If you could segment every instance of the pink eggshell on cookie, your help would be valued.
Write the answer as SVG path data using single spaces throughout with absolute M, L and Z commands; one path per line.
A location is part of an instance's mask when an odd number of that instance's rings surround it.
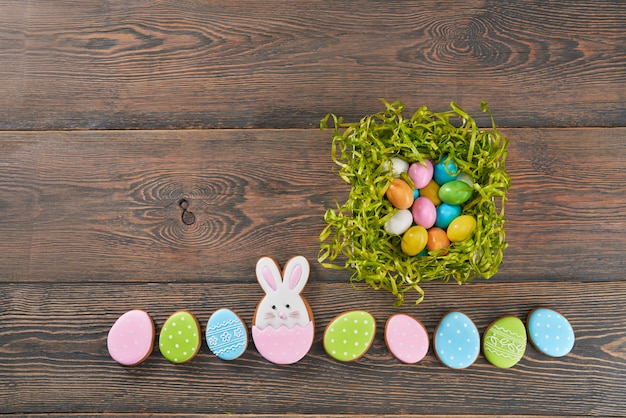
M 253 326 L 252 330 L 253 340 L 258 352 L 266 359 L 271 362 L 277 364 L 292 364 L 297 362 L 303 358 L 309 351 L 312 345 L 314 337 L 314 322 L 310 322 L 304 326 L 296 325 L 291 328 L 284 326 L 277 328 L 270 326 L 263 329 Z
M 385 341 L 391 353 L 399 360 L 405 363 L 416 363 L 423 359 L 427 353 L 429 348 L 429 337 L 426 329 L 420 322 L 408 315 L 402 314 L 397 314 L 390 317 L 387 322 L 385 329 Z
M 122 365 L 129 366 L 134 366 L 143 362 L 151 353 L 154 347 L 155 335 L 154 323 L 149 314 L 142 310 L 131 310 L 120 316 L 109 331 L 107 339 L 107 345 L 110 356 L 117 362 Z

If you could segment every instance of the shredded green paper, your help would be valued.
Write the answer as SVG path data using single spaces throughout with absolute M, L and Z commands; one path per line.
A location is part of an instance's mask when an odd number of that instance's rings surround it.
M 453 279 L 461 284 L 480 276 L 488 279 L 498 272 L 506 246 L 504 224 L 504 205 L 511 180 L 505 169 L 508 140 L 500 135 L 486 103 L 482 103 L 482 110 L 491 116 L 492 127 L 488 130 L 479 129 L 474 119 L 453 102 L 450 111 L 435 113 L 422 106 L 408 119 L 402 115 L 405 106 L 400 102 L 389 103 L 382 100 L 386 108 L 384 112 L 366 116 L 356 123 L 345 123 L 341 117 L 328 113 L 319 126 L 326 130 L 330 119 L 334 124 L 331 153 L 333 161 L 339 166 L 338 175 L 352 186 L 347 201 L 336 208 L 327 210 L 324 217 L 327 224 L 320 236 L 319 262 L 325 267 L 350 270 L 352 284 L 363 283 L 368 287 L 387 290 L 396 297 L 396 307 L 402 304 L 408 291 L 417 290 L 416 305 L 424 300 L 424 292 L 419 283 L 440 279 L 446 281 Z M 438 161 L 445 155 L 455 162 L 462 172 L 469 174 L 474 181 L 472 198 L 463 205 L 463 214 L 473 215 L 478 223 L 476 229 L 470 238 L 451 245 L 446 254 L 441 250 L 429 252 L 427 256 L 407 256 L 400 249 L 401 236 L 388 235 L 384 229 L 385 222 L 397 211 L 385 197 L 385 192 L 392 179 L 390 158 L 399 157 L 409 162 Z

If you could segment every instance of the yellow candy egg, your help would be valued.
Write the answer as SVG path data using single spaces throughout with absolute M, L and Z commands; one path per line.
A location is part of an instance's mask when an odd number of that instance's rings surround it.
M 419 193 L 420 197 L 426 197 L 430 200 L 437 206 L 441 204 L 441 200 L 438 195 L 440 187 L 433 179 L 423 188 L 419 189 Z
M 405 254 L 410 256 L 414 256 L 421 252 L 426 246 L 428 241 L 428 232 L 424 227 L 420 226 L 413 226 L 404 233 L 401 242 L 401 249 Z
M 473 233 L 476 228 L 477 224 L 475 218 L 470 215 L 461 215 L 453 220 L 448 227 L 447 231 L 447 235 L 448 239 L 452 242 L 459 242 L 463 241 L 469 237 Z
M 400 209 L 406 209 L 410 208 L 413 203 L 414 199 L 413 194 L 413 190 L 403 179 L 396 178 L 392 182 L 388 187 L 386 191 L 386 195 L 388 199 L 395 208 Z

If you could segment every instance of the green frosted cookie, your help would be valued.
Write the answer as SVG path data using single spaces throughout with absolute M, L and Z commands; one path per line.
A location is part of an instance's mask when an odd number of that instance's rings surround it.
M 166 359 L 173 363 L 183 363 L 189 361 L 194 358 L 201 346 L 200 327 L 198 322 L 194 315 L 186 311 L 178 311 L 170 316 L 165 323 L 161 331 L 159 339 L 159 347 L 162 354 Z
M 512 367 L 519 362 L 524 355 L 527 343 L 526 330 L 523 322 L 515 316 L 505 316 L 492 323 L 485 331 L 483 339 L 483 352 L 487 360 L 496 367 L 503 368 L 508 368 Z
M 328 324 L 324 336 L 323 341 L 324 347 L 328 355 L 337 360 L 346 362 L 356 360 L 366 353 L 370 347 L 374 339 L 376 326 L 375 321 L 372 315 L 365 311 L 350 311 L 340 315 Z

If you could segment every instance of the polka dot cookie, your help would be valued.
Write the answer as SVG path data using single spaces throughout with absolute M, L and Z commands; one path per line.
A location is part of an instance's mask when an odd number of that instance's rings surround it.
M 460 312 L 448 312 L 440 321 L 435 330 L 433 342 L 434 350 L 435 354 L 442 364 L 453 369 L 462 369 L 468 367 L 475 362 L 479 354 L 480 348 L 480 338 L 476 327 L 472 320 L 464 314 Z
M 110 356 L 121 365 L 130 366 L 138 365 L 147 359 L 153 350 L 155 338 L 155 332 L 154 323 L 149 314 L 142 310 L 132 310 L 127 312 L 118 318 L 108 333 L 107 342 L 107 346 Z
M 520 361 L 525 352 L 527 343 L 526 330 L 524 324 L 519 318 L 512 316 L 505 316 L 495 321 L 486 328 L 483 338 L 483 352 L 487 360 L 496 367 L 503 368 L 508 368 L 512 367 Z
M 566 356 L 573 349 L 575 338 L 573 328 L 567 319 L 559 313 L 553 310 L 545 308 L 537 308 L 529 313 L 527 320 L 528 335 L 531 342 L 538 351 L 549 356 L 556 357 Z
M 326 328 L 323 339 L 323 345 L 328 355 L 333 358 L 340 361 L 347 362 L 356 360 L 365 354 L 370 347 L 374 339 L 376 326 L 374 318 L 369 312 L 357 310 L 344 313 L 338 316 L 329 323 Z
M 239 316 L 229 309 L 220 309 L 212 314 L 208 322 L 206 332 L 206 340 L 210 350 L 219 358 L 223 360 L 233 360 L 241 356 L 246 350 L 248 343 L 248 335 L 247 328 L 243 320 Z
M 159 341 L 159 347 L 162 355 L 168 360 L 173 363 L 183 363 L 189 361 L 195 357 L 201 345 L 200 331 L 200 327 L 198 322 L 194 315 L 186 311 L 178 311 L 171 315 L 166 321 L 160 334 Z
M 385 342 L 390 352 L 399 360 L 405 363 L 416 363 L 423 359 L 428 352 L 429 344 L 429 338 L 427 330 L 420 322 L 408 315 L 402 314 L 395 314 L 390 317 L 387 322 L 385 328 Z

